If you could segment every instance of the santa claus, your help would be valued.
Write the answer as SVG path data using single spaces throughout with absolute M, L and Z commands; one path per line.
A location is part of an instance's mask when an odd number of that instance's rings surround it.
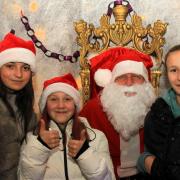
M 129 48 L 119 47 L 110 49 L 90 59 L 91 69 L 91 77 L 93 77 L 97 85 L 104 88 L 96 95 L 94 95 L 98 91 L 95 88 L 95 84 L 92 83 L 92 92 L 94 97 L 94 98 L 88 101 L 81 112 L 81 116 L 87 117 L 88 120 L 92 127 L 96 128 L 104 132 L 108 140 L 111 157 L 113 161 L 114 169 L 117 178 L 126 179 L 130 177 L 132 179 L 142 179 L 138 173 L 136 166 L 137 160 L 140 154 L 144 149 L 144 141 L 143 130 L 144 118 L 155 99 L 154 90 L 150 82 L 150 69 L 153 64 L 151 57 L 135 50 Z

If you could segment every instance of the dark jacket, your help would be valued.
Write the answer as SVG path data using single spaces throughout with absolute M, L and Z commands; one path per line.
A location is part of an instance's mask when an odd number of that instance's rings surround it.
M 150 153 L 154 154 L 157 157 L 153 163 L 151 170 L 151 172 L 153 179 L 170 180 L 180 180 L 180 117 L 176 118 L 174 118 L 174 117 L 171 110 L 169 106 L 162 98 L 158 98 L 154 104 L 152 106 L 150 111 L 147 115 L 145 121 L 144 131 L 145 133 L 145 145 Z
M 2 100 L 0 98 L 0 179 L 3 180 L 16 180 L 17 178 L 17 172 L 19 157 L 21 144 L 23 139 L 25 135 L 22 129 L 19 121 L 18 118 L 14 118 L 10 115 L 9 111 Z M 33 117 L 32 122 L 29 127 L 29 130 L 32 130 L 37 122 L 34 113 Z

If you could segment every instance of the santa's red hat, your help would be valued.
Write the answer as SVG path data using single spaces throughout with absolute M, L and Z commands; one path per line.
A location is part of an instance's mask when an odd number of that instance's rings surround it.
M 96 82 L 96 84 L 102 87 L 104 87 L 108 84 L 116 79 L 117 77 L 127 73 L 132 73 L 141 75 L 144 77 L 145 81 L 149 81 L 150 79 L 150 69 L 153 65 L 153 62 L 150 56 L 142 53 L 138 51 L 131 48 L 119 47 L 115 48 L 112 48 L 108 50 L 107 50 L 100 54 L 90 59 L 91 69 L 91 74 L 94 78 Z
M 41 95 L 39 103 L 40 110 L 42 113 L 46 105 L 47 97 L 51 94 L 59 91 L 63 92 L 67 94 L 73 98 L 77 108 L 78 113 L 79 112 L 81 104 L 80 95 L 79 90 L 78 92 L 78 87 L 75 80 L 71 74 L 69 73 L 59 77 L 55 77 L 51 79 L 45 81 L 44 84 L 43 91 Z
M 5 64 L 9 62 L 22 62 L 30 65 L 31 71 L 34 72 L 35 72 L 35 56 L 36 52 L 35 47 L 32 41 L 28 41 L 24 40 L 19 37 L 16 36 L 12 33 L 8 33 L 0 43 L 0 67 Z

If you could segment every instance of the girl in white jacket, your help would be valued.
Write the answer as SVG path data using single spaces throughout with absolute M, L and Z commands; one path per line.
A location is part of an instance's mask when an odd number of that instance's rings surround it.
M 86 119 L 81 117 L 76 117 L 80 109 L 80 95 L 75 81 L 71 74 L 66 74 L 66 75 L 45 81 L 44 86 L 39 105 L 42 113 L 42 118 L 39 124 L 39 128 L 37 132 L 28 134 L 27 138 L 22 147 L 18 175 L 20 180 L 30 179 L 33 180 L 86 180 L 84 179 L 93 180 L 110 180 L 115 179 L 112 163 L 110 158 L 107 139 L 103 133 L 98 130 L 90 128 L 90 127 Z

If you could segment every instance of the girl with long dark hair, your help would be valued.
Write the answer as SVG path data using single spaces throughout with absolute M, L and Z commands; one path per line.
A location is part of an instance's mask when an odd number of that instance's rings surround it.
M 0 179 L 11 180 L 16 180 L 20 150 L 21 145 L 26 136 L 27 132 L 35 128 L 35 126 L 37 123 L 35 115 L 33 111 L 34 95 L 32 84 L 32 77 L 35 71 L 35 47 L 32 41 L 27 41 L 15 36 L 13 31 L 9 32 L 0 43 L 0 148 Z
M 24 180 L 28 179 L 35 180 L 53 180 L 57 179 L 66 180 L 115 180 L 112 162 L 110 158 L 107 139 L 101 131 L 91 128 L 86 119 L 78 116 L 80 109 L 80 94 L 78 90 L 76 82 L 71 74 L 67 74 L 60 77 L 56 77 L 46 81 L 45 80 L 44 87 L 39 104 L 42 115 L 42 119 L 41 119 L 38 133 L 28 133 L 27 138 L 27 143 L 25 142 L 22 147 L 21 158 L 20 157 L 19 179 Z

